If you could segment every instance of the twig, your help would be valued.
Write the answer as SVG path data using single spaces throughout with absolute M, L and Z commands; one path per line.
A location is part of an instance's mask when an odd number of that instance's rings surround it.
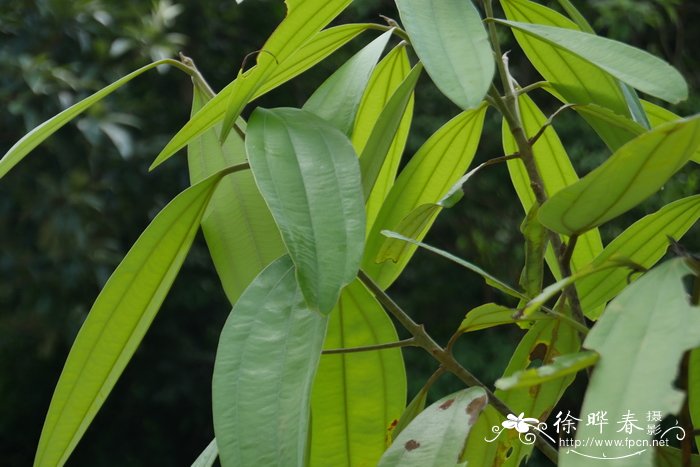
M 575 106 L 575 104 L 565 104 L 565 105 L 556 110 L 548 119 L 535 135 L 528 140 L 530 145 L 534 146 L 535 144 L 544 133 L 548 127 L 552 125 L 554 118 L 564 111 Z

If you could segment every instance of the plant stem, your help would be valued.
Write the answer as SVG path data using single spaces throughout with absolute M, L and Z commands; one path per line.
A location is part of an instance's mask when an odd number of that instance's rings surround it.
M 356 347 L 323 350 L 322 355 L 344 354 L 374 351 L 386 349 L 416 346 L 416 341 L 414 337 L 395 342 Z
M 459 363 L 451 352 L 441 347 L 426 331 L 424 326 L 417 323 L 376 284 L 364 271 L 360 270 L 358 276 L 360 280 L 364 283 L 386 310 L 394 316 L 414 338 L 416 345 L 424 349 L 441 364 L 444 369 L 452 373 L 469 387 L 480 387 L 486 392 L 490 404 L 505 417 L 513 413 L 505 403 L 500 399 L 483 383 Z M 557 464 L 558 454 L 556 449 L 540 436 L 536 436 L 535 444 L 551 461 Z

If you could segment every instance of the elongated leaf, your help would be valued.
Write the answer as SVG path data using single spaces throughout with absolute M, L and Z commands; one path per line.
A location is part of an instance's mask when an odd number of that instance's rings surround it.
M 576 373 L 595 364 L 599 357 L 597 353 L 592 351 L 583 351 L 577 353 L 562 355 L 554 358 L 552 363 L 535 368 L 519 371 L 508 377 L 498 379 L 494 384 L 498 389 L 507 390 L 536 386 L 545 382 L 565 377 Z
M 554 195 L 541 207 L 539 215 L 540 221 L 549 228 L 564 234 L 582 233 L 607 221 L 627 211 L 654 193 L 678 170 L 687 162 L 700 145 L 700 115 L 691 118 L 669 123 L 656 128 L 636 138 L 623 146 L 604 163 L 581 180 Z
M 496 20 L 499 24 L 504 24 L 556 47 L 563 49 L 589 62 L 638 90 L 672 103 L 677 103 L 688 98 L 688 87 L 682 75 L 674 68 L 666 62 L 642 50 L 623 43 L 576 30 L 507 20 Z
M 55 466 L 64 464 L 95 416 L 143 338 L 173 282 L 191 245 L 206 207 L 217 185 L 225 173 L 219 173 L 182 192 L 158 214 L 132 247 L 105 285 L 95 302 L 74 342 L 55 390 L 44 425 L 35 460 L 35 466 Z
M 688 370 L 688 405 L 692 423 L 696 430 L 700 425 L 700 349 L 696 349 L 690 352 Z M 700 446 L 700 434 L 695 434 L 695 440 L 696 446 Z
M 390 100 L 407 77 L 411 70 L 405 43 L 402 42 L 389 52 L 385 58 L 377 65 L 368 84 L 357 112 L 351 139 L 357 153 L 361 156 L 379 119 Z M 375 183 L 372 192 L 366 202 L 367 220 L 367 230 L 368 234 L 395 180 L 401 158 L 403 154 L 413 115 L 414 97 L 411 93 L 398 127 L 393 137 L 390 147 L 384 157 L 384 162 Z
M 657 105 L 647 101 L 643 101 L 642 104 L 649 118 L 652 127 L 656 127 L 669 122 L 683 118 L 666 109 Z M 697 149 L 691 160 L 697 163 L 700 163 L 700 149 Z
M 282 233 L 282 237 L 297 268 L 297 275 L 303 294 L 311 308 L 328 314 L 337 302 L 341 289 L 356 277 L 364 246 L 365 224 L 364 200 L 362 196 L 358 159 L 348 139 L 336 128 L 329 123 L 306 111 L 294 109 L 257 109 L 250 118 L 246 143 L 247 151 L 255 179 Z
M 216 191 L 202 220 L 202 228 L 213 261 L 229 301 L 234 304 L 243 291 L 264 267 L 286 252 L 275 223 L 257 187 L 250 171 L 244 171 L 232 175 L 223 180 Z M 188 145 L 188 164 L 191 182 L 195 183 L 223 168 L 246 160 L 244 141 L 237 133 L 230 136 L 222 146 L 218 138 L 218 127 L 213 127 Z M 194 86 L 193 113 L 209 100 L 205 92 Z M 238 123 L 244 125 L 242 118 Z
M 506 307 L 492 303 L 488 303 L 469 311 L 459 327 L 458 331 L 460 334 L 489 328 L 506 324 L 519 323 L 530 323 L 537 320 L 548 319 L 552 319 L 541 313 L 533 313 L 527 320 L 517 319 L 513 317 L 516 311 L 515 309 Z
M 660 413 L 662 417 L 679 411 L 685 395 L 674 387 L 678 364 L 685 350 L 700 346 L 700 309 L 690 306 L 682 279 L 691 272 L 682 259 L 678 258 L 662 264 L 631 285 L 609 304 L 606 312 L 588 334 L 584 346 L 600 353 L 600 359 L 589 383 L 581 413 L 591 413 L 604 408 L 611 423 L 631 414 L 638 427 L 642 417 L 651 411 Z M 615 445 L 616 439 L 638 443 L 649 442 L 651 437 L 646 429 L 620 430 L 611 426 L 605 433 L 605 439 L 612 441 L 612 446 L 605 446 L 604 453 L 607 458 L 626 456 L 641 449 Z M 564 452 L 559 462 L 564 467 L 603 465 L 584 456 L 601 456 L 601 447 L 585 446 L 577 447 L 577 454 Z M 653 466 L 653 452 L 647 449 L 635 456 L 616 460 L 616 465 L 640 467 Z M 598 426 L 579 424 L 576 434 L 578 440 L 600 435 Z
M 641 219 L 628 228 L 608 245 L 591 263 L 596 267 L 615 257 L 626 259 L 646 268 L 651 268 L 665 253 L 668 247 L 668 236 L 678 240 L 700 219 L 700 194 L 676 201 Z M 591 310 L 598 310 L 599 306 L 613 298 L 627 286 L 628 280 L 633 280 L 638 277 L 630 274 L 629 269 L 607 269 L 580 280 L 577 284 L 582 307 L 587 316 L 592 319 L 597 319 L 600 314 L 591 314 Z
M 491 407 L 487 407 L 469 436 L 463 459 L 473 466 L 487 466 L 520 467 L 532 451 L 532 445 L 522 443 L 517 432 L 504 430 L 495 441 L 487 442 L 495 437 L 493 427 L 500 428 L 505 417 Z M 552 362 L 554 358 L 560 355 L 578 352 L 580 347 L 577 331 L 566 323 L 555 320 L 544 320 L 536 322 L 523 338 L 512 356 L 503 376 L 507 377 L 540 363 L 545 365 Z M 504 391 L 499 389 L 495 391 L 495 395 L 509 406 L 515 415 L 522 413 L 527 417 L 532 417 L 542 421 L 546 420 L 566 389 L 574 380 L 573 374 L 529 388 L 520 388 Z
M 377 255 L 386 238 L 380 232 L 385 229 L 393 230 L 415 209 L 420 205 L 435 203 L 441 200 L 467 169 L 472 161 L 478 145 L 483 124 L 486 106 L 474 110 L 463 112 L 448 122 L 426 141 L 399 176 L 390 191 L 375 221 L 368 237 L 362 265 L 363 269 L 384 289 L 391 285 L 405 267 L 415 251 L 415 246 L 405 251 L 396 262 L 376 263 Z M 426 225 L 425 230 L 413 238 L 423 239 L 430 225 Z
M 279 66 L 275 67 L 267 80 L 262 82 L 253 95 L 253 99 L 258 97 L 302 73 L 326 58 L 365 29 L 367 25 L 356 25 L 361 27 L 360 32 L 350 25 L 329 28 L 316 34 L 301 48 L 294 53 L 286 60 L 280 62 Z M 235 81 L 226 86 L 215 96 L 180 129 L 156 158 L 150 168 L 151 170 L 166 160 L 192 140 L 220 122 L 224 117 L 231 93 L 235 86 Z M 250 69 L 242 75 L 247 78 L 251 73 Z
M 312 395 L 312 433 L 310 466 L 326 466 L 343 467 L 375 465 L 386 448 L 387 429 L 402 414 L 406 401 L 406 377 L 401 350 L 395 348 L 376 351 L 322 356 Z M 334 349 L 365 346 L 398 341 L 394 325 L 379 303 L 358 279 L 343 290 L 338 304 L 329 317 L 328 331 L 324 347 Z
M 589 122 L 595 122 L 594 128 L 606 127 L 607 129 L 604 134 L 599 131 L 603 140 L 610 150 L 615 151 L 628 142 L 646 131 L 644 127 L 633 121 L 604 107 L 592 104 L 581 106 L 574 106 L 575 110 Z
M 359 105 L 372 73 L 392 34 L 391 30 L 381 35 L 347 61 L 320 86 L 314 92 L 302 108 L 330 122 L 342 132 L 349 136 L 353 126 Z
M 435 84 L 450 100 L 463 109 L 473 108 L 479 105 L 486 93 L 492 81 L 495 68 L 494 60 L 489 40 L 478 11 L 471 1 L 451 0 L 397 0 L 396 3 L 403 23 L 411 39 L 412 45 Z
M 683 461 L 682 452 L 676 448 L 663 446 L 665 447 L 658 447 L 654 449 L 655 457 L 655 463 L 656 467 L 677 467 L 681 465 Z M 700 455 L 692 454 L 691 457 L 691 463 L 689 467 L 700 467 Z
M 533 146 L 533 152 L 537 168 L 543 183 L 544 192 L 550 197 L 578 181 L 578 177 L 573 167 L 568 155 L 555 130 L 550 125 Z M 511 160 L 507 162 L 513 185 L 526 213 L 530 211 L 535 203 L 535 197 L 530 185 L 530 180 L 525 167 L 521 160 Z M 594 229 L 579 238 L 572 256 L 572 268 L 576 270 L 590 263 L 602 250 L 602 243 L 599 232 Z M 522 94 L 519 98 L 520 110 L 526 135 L 531 139 L 548 120 L 530 97 Z M 519 150 L 504 121 L 503 128 L 503 146 L 506 154 L 512 154 Z M 560 280 L 561 276 L 554 252 L 549 248 L 546 259 L 550 269 L 556 278 Z
M 202 452 L 193 463 L 191 467 L 212 467 L 218 457 L 218 449 L 215 438 L 209 444 Z
M 246 290 L 234 307 L 222 330 L 215 362 L 212 386 L 212 402 L 215 432 L 222 467 L 237 466 L 265 466 L 304 467 L 309 424 L 310 396 L 327 324 L 327 318 L 307 308 L 294 275 L 294 267 L 289 257 L 285 255 L 267 267 Z
M 70 121 L 79 115 L 91 106 L 143 73 L 164 64 L 173 64 L 172 60 L 158 60 L 127 75 L 75 104 L 33 129 L 10 148 L 0 161 L 0 179 L 6 174 L 29 153 L 46 139 Z
M 393 442 L 404 429 L 424 410 L 427 403 L 428 394 L 433 384 L 438 380 L 442 373 L 441 374 L 440 370 L 432 375 L 407 406 L 401 416 L 396 422 L 390 430 L 391 443 Z
M 245 78 L 240 71 L 238 79 L 234 80 L 227 104 L 222 126 L 221 141 L 225 140 L 230 130 L 245 106 L 250 101 L 262 84 L 270 78 L 276 69 L 280 67 L 280 63 L 288 59 L 311 38 L 329 23 L 350 4 L 352 0 L 327 0 L 323 2 L 295 1 L 286 2 L 288 11 L 286 17 L 269 37 L 262 49 L 258 52 L 256 64 Z
M 384 230 L 382 234 L 388 237 L 410 243 L 417 247 L 421 247 L 436 254 L 452 261 L 481 276 L 487 284 L 509 295 L 517 298 L 524 299 L 525 297 L 522 293 L 491 275 L 479 267 L 452 254 L 413 239 L 406 237 L 395 232 Z
M 438 467 L 456 464 L 465 442 L 467 436 L 471 428 L 488 402 L 486 392 L 480 388 L 469 388 L 445 397 L 434 403 L 416 417 L 412 423 L 402 431 L 380 460 L 378 467 Z
M 374 190 L 378 179 L 386 163 L 386 159 L 402 120 L 413 94 L 414 89 L 422 70 L 422 66 L 419 62 L 412 70 L 393 95 L 379 117 L 366 144 L 360 158 L 364 197 L 369 200 L 371 194 Z M 393 183 L 393 179 L 385 180 L 379 188 L 386 196 L 388 181 Z M 390 164 L 397 165 L 397 161 L 389 161 Z

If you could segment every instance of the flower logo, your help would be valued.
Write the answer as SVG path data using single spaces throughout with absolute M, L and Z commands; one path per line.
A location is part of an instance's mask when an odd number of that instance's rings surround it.
M 507 414 L 507 420 L 503 421 L 502 424 L 503 428 L 508 429 L 516 429 L 520 433 L 528 433 L 531 428 L 536 426 L 539 422 L 539 420 L 535 418 L 530 418 L 524 417 L 524 413 L 520 413 L 517 417 L 513 414 Z

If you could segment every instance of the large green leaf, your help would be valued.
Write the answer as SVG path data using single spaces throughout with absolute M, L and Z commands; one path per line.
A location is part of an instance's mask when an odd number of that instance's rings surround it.
M 331 123 L 344 133 L 350 135 L 359 105 L 372 73 L 392 34 L 391 30 L 381 35 L 353 56 L 316 89 L 304 105 L 303 109 L 315 114 Z
M 655 463 L 656 467 L 677 467 L 682 465 L 683 459 L 682 453 L 679 449 L 671 447 L 657 447 L 655 450 Z M 700 467 L 700 455 L 692 454 L 690 458 L 691 462 L 688 467 Z
M 7 173 L 38 145 L 74 118 L 99 101 L 144 72 L 165 64 L 173 64 L 173 60 L 166 59 L 151 63 L 125 76 L 75 104 L 33 129 L 10 148 L 0 161 L 0 179 Z
M 495 64 L 490 43 L 478 11 L 470 0 L 396 0 L 401 19 L 411 39 L 411 43 L 426 70 L 442 93 L 464 110 L 478 106 L 484 97 L 492 81 L 495 68 Z
M 293 261 L 297 267 L 297 275 L 303 294 L 311 308 L 328 314 L 335 305 L 341 289 L 356 277 L 363 251 L 365 231 L 365 215 L 358 159 L 347 137 L 329 123 L 306 111 L 295 109 L 280 109 L 268 110 L 259 108 L 252 115 L 249 123 L 246 144 L 251 167 L 257 183 L 282 233 L 282 237 Z
M 401 414 L 406 404 L 406 378 L 401 349 L 396 348 L 377 351 L 326 355 L 322 356 L 312 395 L 312 417 L 311 466 L 323 466 L 344 467 L 376 465 L 386 447 L 386 439 L 389 427 Z M 327 335 L 324 347 L 328 349 L 348 348 L 395 342 L 398 338 L 393 323 L 373 296 L 357 278 L 343 290 L 338 304 L 330 315 Z
M 665 254 L 668 247 L 668 236 L 678 240 L 700 219 L 700 194 L 673 202 L 654 213 L 644 217 L 632 225 L 616 238 L 593 260 L 592 265 L 598 266 L 615 258 L 625 259 L 649 269 Z M 625 268 L 603 270 L 582 279 L 577 284 L 583 310 L 590 319 L 597 319 L 600 315 L 591 313 L 613 298 L 627 286 L 629 280 L 636 278 Z
M 351 140 L 357 153 L 361 155 L 373 132 L 380 116 L 390 100 L 411 70 L 405 43 L 401 43 L 391 50 L 387 55 L 377 66 L 370 79 L 357 112 Z M 367 232 L 368 234 L 382 206 L 387 195 L 394 183 L 409 132 L 413 114 L 414 99 L 412 92 L 397 130 L 393 138 L 390 147 L 384 157 L 384 163 L 375 183 L 372 191 L 366 203 L 367 221 Z
M 549 126 L 532 147 L 536 166 L 543 183 L 544 192 L 550 197 L 578 181 L 578 176 L 560 139 L 553 127 Z M 530 212 L 535 203 L 535 196 L 532 190 L 529 177 L 526 169 L 521 159 L 507 161 L 508 168 L 513 185 L 526 213 Z M 590 263 L 603 249 L 600 235 L 596 228 L 581 236 L 577 243 L 572 256 L 572 268 L 576 270 Z M 519 99 L 519 106 L 525 132 L 528 138 L 532 138 L 542 127 L 547 122 L 547 118 L 528 95 L 521 95 Z M 505 122 L 503 122 L 502 130 L 503 146 L 506 154 L 512 154 L 518 152 L 518 147 Z M 555 277 L 559 280 L 561 276 L 555 254 L 550 248 L 546 255 L 547 262 Z
M 385 239 L 381 233 L 384 229 L 394 230 L 408 214 L 420 205 L 435 203 L 441 200 L 467 169 L 473 160 L 480 138 L 486 107 L 482 106 L 477 109 L 463 112 L 448 122 L 429 138 L 409 162 L 399 176 L 388 194 L 368 236 L 362 267 L 382 288 L 387 288 L 399 275 L 415 252 L 415 247 L 409 249 L 395 262 L 377 263 L 377 256 Z M 424 231 L 414 239 L 423 239 L 434 218 L 428 223 Z
M 212 467 L 218 457 L 218 448 L 216 443 L 216 439 L 213 439 L 194 461 L 191 467 Z
M 233 308 L 222 330 L 216 357 L 212 385 L 212 401 L 214 428 L 222 467 L 257 466 L 303 467 L 306 461 L 311 389 L 319 360 L 327 323 L 327 318 L 307 308 L 295 278 L 293 263 L 287 255 L 270 264 L 249 286 Z
M 677 171 L 688 161 L 700 145 L 700 115 L 660 126 L 634 139 L 619 149 L 604 163 L 578 182 L 558 192 L 540 207 L 539 220 L 548 228 L 567 235 L 583 233 L 627 211 L 654 193 Z
M 69 354 L 54 393 L 44 425 L 35 460 L 35 466 L 55 466 L 64 464 L 95 416 L 137 348 L 159 309 L 183 262 L 194 238 L 207 205 L 217 185 L 226 172 L 219 173 L 187 189 L 171 201 L 154 219 L 138 239 L 107 282 L 95 302 L 78 334 Z
M 439 467 L 455 465 L 461 453 L 470 430 L 489 401 L 485 391 L 479 388 L 469 388 L 447 396 L 435 402 L 417 416 L 398 436 L 380 460 L 378 467 Z
M 257 187 L 250 171 L 233 174 L 222 181 L 212 198 L 202 220 L 202 229 L 214 264 L 229 301 L 234 304 L 242 292 L 265 266 L 286 252 L 275 223 Z M 218 141 L 218 127 L 213 127 L 188 145 L 188 164 L 191 182 L 195 183 L 227 166 L 244 162 L 246 158 L 243 138 L 236 133 L 231 135 L 223 145 Z M 195 85 L 192 109 L 193 114 L 209 100 L 208 94 Z
M 592 351 L 584 351 L 575 353 L 563 355 L 554 358 L 550 364 L 519 371 L 510 376 L 498 379 L 495 383 L 496 387 L 503 390 L 535 386 L 545 382 L 565 377 L 592 366 L 597 362 L 599 357 L 597 353 Z
M 397 166 L 398 161 L 387 161 L 387 157 L 406 110 L 412 97 L 415 86 L 422 71 L 422 66 L 419 62 L 412 70 L 393 95 L 382 112 L 376 123 L 360 157 L 360 165 L 365 198 L 369 201 L 371 194 L 376 188 L 386 195 L 394 180 L 392 176 L 381 180 L 382 186 L 376 187 L 376 183 L 381 173 L 387 164 Z
M 615 424 L 631 413 L 637 427 L 643 424 L 648 412 L 659 412 L 662 418 L 671 413 L 678 413 L 686 395 L 673 386 L 683 352 L 700 345 L 700 310 L 690 305 L 683 284 L 683 278 L 692 273 L 683 260 L 678 258 L 662 264 L 631 285 L 608 305 L 606 312 L 591 330 L 584 343 L 585 347 L 596 351 L 601 355 L 587 389 L 581 413 L 588 414 L 605 409 L 610 425 L 605 427 L 579 423 L 576 436 L 580 441 L 599 436 L 602 428 L 606 440 L 612 441 L 612 445 L 604 448 L 585 445 L 577 448 L 575 453 L 570 450 L 562 452 L 560 464 L 565 467 L 609 465 L 609 459 L 626 456 L 641 451 L 636 456 L 616 459 L 615 465 L 641 467 L 653 465 L 653 452 L 634 445 L 615 445 L 616 439 L 634 443 L 651 442 L 646 426 L 624 430 Z M 598 462 L 585 456 L 604 456 L 609 458 Z
M 253 95 L 252 99 L 256 98 L 304 72 L 333 53 L 368 27 L 364 24 L 338 26 L 329 28 L 318 33 L 288 58 L 275 67 L 269 77 L 261 83 Z M 236 84 L 236 80 L 226 86 L 215 96 L 180 129 L 156 158 L 151 166 L 151 170 L 159 165 L 192 140 L 220 122 L 224 117 L 230 96 Z M 238 79 L 248 79 L 252 70 L 248 70 Z
M 642 104 L 649 118 L 652 127 L 656 127 L 664 124 L 673 121 L 683 118 L 662 107 L 647 101 L 642 101 Z M 691 158 L 695 163 L 700 163 L 700 147 Z
M 558 48 L 565 50 L 589 62 L 629 85 L 641 91 L 672 103 L 677 103 L 688 98 L 688 86 L 683 77 L 677 70 L 666 62 L 642 50 L 623 43 L 572 29 L 506 20 L 496 20 L 499 24 L 504 24 Z
M 532 445 L 523 443 L 516 430 L 502 430 L 495 441 L 487 442 L 495 437 L 493 428 L 500 428 L 505 417 L 492 407 L 487 407 L 472 431 L 467 442 L 464 459 L 471 466 L 483 466 L 520 467 L 524 459 L 532 453 Z M 502 376 L 508 377 L 539 364 L 545 365 L 552 362 L 555 357 L 579 351 L 578 331 L 564 322 L 553 320 L 537 321 L 520 342 Z M 526 417 L 536 418 L 541 421 L 546 420 L 566 389 L 574 380 L 573 374 L 532 387 L 512 389 L 507 391 L 496 390 L 495 395 L 517 414 L 524 413 Z
M 262 49 L 257 52 L 256 64 L 247 76 L 243 77 L 243 70 L 239 71 L 239 76 L 233 81 L 222 125 L 221 141 L 225 140 L 234 123 L 240 115 L 243 109 L 253 97 L 262 84 L 269 79 L 282 62 L 287 60 L 311 38 L 328 24 L 350 4 L 352 0 L 327 0 L 322 2 L 302 0 L 286 0 L 287 14 L 285 18 L 268 38 Z

